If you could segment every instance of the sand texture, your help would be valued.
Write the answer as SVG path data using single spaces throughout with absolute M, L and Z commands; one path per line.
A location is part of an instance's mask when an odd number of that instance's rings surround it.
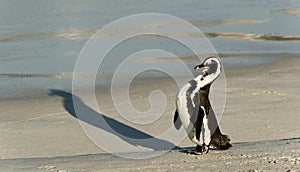
M 49 95 L 19 99 L 10 99 L 0 100 L 0 139 L 0 157 L 0 171 L 128 171 L 290 171 L 300 171 L 300 165 L 300 76 L 300 58 L 290 58 L 269 64 L 226 70 L 227 88 L 227 101 L 224 115 L 220 123 L 222 132 L 229 135 L 233 144 L 232 148 L 224 151 L 212 150 L 206 155 L 198 156 L 184 154 L 185 150 L 191 149 L 195 146 L 186 138 L 177 149 L 167 152 L 160 156 L 144 160 L 133 160 L 120 158 L 107 153 L 98 148 L 85 134 L 82 130 L 70 107 L 70 90 L 49 90 Z M 159 121 L 155 123 L 156 130 L 150 127 L 131 124 L 118 115 L 111 105 L 111 99 L 105 93 L 107 89 L 98 89 L 96 94 L 102 96 L 97 98 L 104 114 L 121 125 L 129 125 L 138 131 L 142 131 L 154 136 L 172 125 L 174 107 L 169 107 Z M 150 107 L 140 102 L 143 97 L 147 97 L 148 92 L 143 91 L 158 88 L 169 93 L 167 99 L 172 102 L 178 89 L 171 80 L 158 79 L 145 82 L 136 86 L 131 95 L 133 105 L 139 110 L 144 110 Z

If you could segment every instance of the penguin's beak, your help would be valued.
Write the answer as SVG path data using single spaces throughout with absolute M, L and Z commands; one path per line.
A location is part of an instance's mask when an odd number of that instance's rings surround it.
M 195 70 L 205 67 L 204 66 L 203 62 L 202 64 L 195 66 L 194 69 Z

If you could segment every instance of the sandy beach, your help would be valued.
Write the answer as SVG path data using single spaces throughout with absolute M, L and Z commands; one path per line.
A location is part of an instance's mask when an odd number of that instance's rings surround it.
M 122 171 L 249 171 L 300 171 L 300 51 L 300 8 L 299 0 L 278 1 L 242 1 L 238 0 L 216 1 L 181 0 L 163 1 L 156 0 L 150 1 L 131 0 L 123 1 L 100 0 L 42 1 L 31 0 L 23 1 L 0 1 L 0 172 L 10 171 L 15 172 L 32 171 L 45 172 Z M 212 86 L 210 95 L 213 110 L 218 115 L 223 114 L 218 123 L 222 133 L 230 136 L 232 147 L 228 150 L 217 150 L 212 148 L 208 154 L 198 156 L 185 153 L 195 148 L 195 144 L 184 137 L 185 131 L 175 129 L 173 121 L 176 93 L 183 83 L 187 82 L 201 70 L 191 70 L 200 63 L 199 58 L 203 59 L 217 54 L 221 59 L 224 71 Z M 113 95 L 118 95 L 119 101 L 114 101 Z M 129 79 L 132 75 L 138 77 Z M 118 110 L 115 105 L 122 107 Z
M 230 136 L 233 147 L 226 151 L 212 150 L 206 155 L 198 156 L 188 155 L 183 151 L 195 147 L 187 138 L 179 145 L 179 149 L 169 151 L 158 157 L 142 160 L 135 160 L 125 159 L 111 155 L 98 148 L 84 133 L 78 121 L 67 106 L 70 100 L 71 90 L 51 90 L 43 95 L 28 98 L 12 99 L 4 99 L 0 100 L 1 111 L 0 116 L 0 157 L 0 171 L 139 171 L 300 171 L 300 165 L 300 104 L 299 88 L 300 58 L 295 57 L 277 61 L 273 63 L 241 68 L 225 69 L 227 82 L 227 96 L 225 112 L 220 123 L 221 131 Z M 131 124 L 118 115 L 111 105 L 110 99 L 106 89 L 97 89 L 97 95 L 102 95 L 97 98 L 103 112 L 121 124 L 129 125 L 137 130 L 153 135 L 162 130 L 172 125 L 174 107 L 169 107 L 157 123 L 157 127 L 154 131 L 151 127 Z M 138 84 L 130 96 L 135 107 L 141 111 L 149 108 L 139 100 L 149 94 L 143 91 L 158 88 L 169 93 L 168 101 L 173 101 L 178 88 L 169 80 L 157 79 Z

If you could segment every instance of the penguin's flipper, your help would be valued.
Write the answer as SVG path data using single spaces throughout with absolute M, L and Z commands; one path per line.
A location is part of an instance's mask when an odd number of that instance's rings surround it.
M 179 117 L 178 111 L 176 109 L 174 116 L 173 123 L 176 129 L 179 130 L 182 125 L 181 121 Z

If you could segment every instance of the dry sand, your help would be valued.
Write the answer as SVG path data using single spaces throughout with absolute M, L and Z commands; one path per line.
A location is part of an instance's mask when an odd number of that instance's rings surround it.
M 269 64 L 226 70 L 227 86 L 227 101 L 224 115 L 220 124 L 222 132 L 229 135 L 234 146 L 227 151 L 211 150 L 207 155 L 199 156 L 188 155 L 182 152 L 195 146 L 186 138 L 179 146 L 183 149 L 173 150 L 155 158 L 143 160 L 132 160 L 120 158 L 106 153 L 96 146 L 83 132 L 77 120 L 72 115 L 66 106 L 68 99 L 68 93 L 60 89 L 60 94 L 22 99 L 10 99 L 0 100 L 0 139 L 0 157 L 0 171 L 253 171 L 257 170 L 276 171 L 300 171 L 300 165 L 300 89 L 300 58 L 291 58 Z M 109 95 L 105 94 L 106 90 L 98 90 L 96 94 L 102 97 L 97 99 L 103 112 L 121 123 L 127 124 L 141 131 L 154 135 L 171 126 L 174 107 L 169 107 L 164 115 L 154 124 L 158 126 L 155 131 L 151 127 L 131 124 L 118 115 L 110 104 Z M 147 109 L 149 105 L 145 105 L 140 101 L 149 94 L 143 91 L 159 88 L 169 93 L 167 99 L 173 101 L 178 88 L 170 85 L 170 80 L 165 81 L 158 79 L 137 86 L 132 93 L 131 98 L 135 107 L 139 110 Z

